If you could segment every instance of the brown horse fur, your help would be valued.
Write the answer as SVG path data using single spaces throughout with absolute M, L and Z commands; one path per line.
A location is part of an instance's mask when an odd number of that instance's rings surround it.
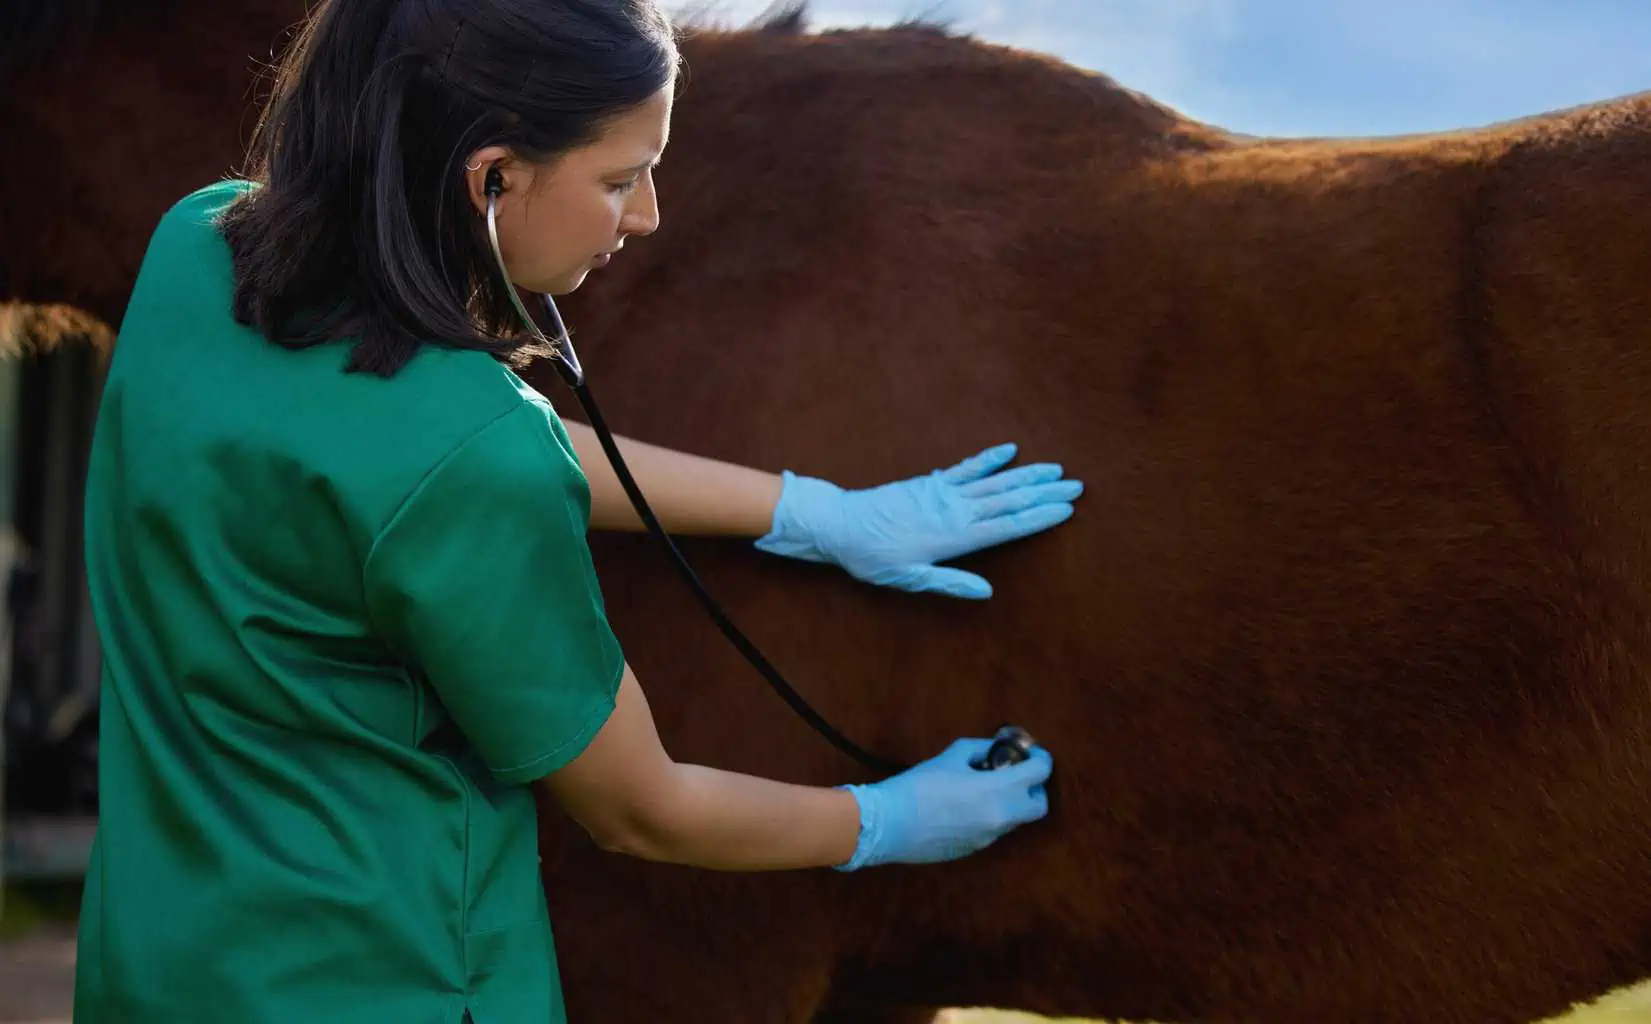
M 0 137 L 7 155 L 0 163 L 0 300 L 74 304 L 117 326 L 155 221 L 185 192 L 235 172 L 256 119 L 259 76 L 305 14 L 305 0 L 236 0 L 230 3 L 148 0 L 115 3 L 92 0 L 8 0 L 5 21 L 30 29 L 16 36 L 0 33 Z M 54 40 L 52 56 L 16 52 L 19 39 Z M 44 8 L 46 15 L 28 16 L 29 8 Z
M 834 722 L 882 753 L 913 760 L 1010 718 L 1031 728 L 1057 756 L 1051 817 L 956 865 L 763 876 L 721 875 L 604 856 L 554 812 L 545 814 L 545 874 L 574 1021 L 917 1021 L 945 1004 L 1180 1021 L 1513 1022 L 1548 1015 L 1651 970 L 1651 162 L 1651 95 L 1470 132 L 1387 140 L 1252 140 L 1229 135 L 1060 62 L 911 28 L 879 32 L 698 34 L 685 43 L 691 69 L 660 181 L 665 226 L 562 304 L 615 429 L 708 454 L 862 484 L 917 472 L 1004 438 L 1088 481 L 1079 516 L 1053 533 L 970 559 L 998 588 L 982 605 L 892 593 L 718 540 L 683 545 L 732 612 Z M 153 218 L 180 194 L 231 167 L 246 118 L 246 69 L 301 4 L 197 4 L 146 39 L 110 41 L 54 92 L 7 93 L 29 159 L 3 164 L 4 262 L 25 296 L 117 313 Z M 718 637 L 645 537 L 595 538 L 609 609 L 677 757 L 824 785 L 864 777 L 788 713 Z M 66 187 L 13 192 L 19 173 Z M 548 371 L 537 382 L 568 406 Z

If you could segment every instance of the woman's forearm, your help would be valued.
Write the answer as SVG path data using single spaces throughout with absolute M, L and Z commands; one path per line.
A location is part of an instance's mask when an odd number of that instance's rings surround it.
M 860 838 L 860 804 L 853 794 L 839 789 L 795 785 L 674 761 L 663 748 L 645 694 L 629 667 L 625 669 L 608 719 L 580 756 L 538 783 L 604 849 L 649 859 L 722 870 L 775 870 L 843 865 L 853 857 Z
M 853 795 L 842 789 L 799 786 L 692 764 L 678 764 L 672 798 L 660 805 L 665 809 L 630 837 L 630 846 L 621 851 L 641 858 L 708 869 L 740 872 L 818 868 L 844 864 L 854 855 L 860 831 L 859 805 Z
M 618 437 L 616 443 L 649 504 L 666 530 L 680 534 L 749 537 L 759 537 L 769 532 L 783 481 L 779 475 Z M 593 430 L 584 424 L 565 420 L 565 427 L 589 482 L 592 501 L 590 528 L 594 530 L 642 530 L 643 524 L 630 503 Z

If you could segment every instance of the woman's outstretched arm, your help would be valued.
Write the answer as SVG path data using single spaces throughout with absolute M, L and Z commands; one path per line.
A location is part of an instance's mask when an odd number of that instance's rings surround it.
M 688 535 L 758 538 L 769 532 L 784 482 L 779 475 L 616 436 L 622 455 L 653 510 L 668 531 Z M 573 421 L 563 422 L 590 486 L 592 502 L 590 524 L 592 530 L 640 531 L 644 525 L 631 505 L 592 428 Z
M 1045 463 L 1006 468 L 1018 451 L 1012 443 L 992 447 L 948 468 L 867 489 L 846 490 L 830 482 L 786 472 L 779 475 L 619 437 L 615 440 L 648 502 L 666 529 L 674 533 L 755 538 L 759 550 L 785 557 L 837 565 L 855 578 L 877 585 L 975 599 L 990 597 L 993 588 L 982 576 L 939 564 L 978 550 L 1038 534 L 1070 518 L 1083 484 L 1064 478 L 1061 465 Z M 566 428 L 590 486 L 592 505 L 590 529 L 641 530 L 642 526 L 591 427 L 567 422 Z

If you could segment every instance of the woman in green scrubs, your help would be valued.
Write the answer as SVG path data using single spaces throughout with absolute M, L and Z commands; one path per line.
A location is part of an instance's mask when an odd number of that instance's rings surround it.
M 482 224 L 488 175 L 499 181 L 498 226 L 506 271 L 517 287 L 559 295 L 659 221 L 651 172 L 666 144 L 678 61 L 670 26 L 649 0 L 331 0 L 318 6 L 284 64 L 254 145 L 255 173 L 187 195 L 158 224 L 128 307 L 100 409 L 87 489 L 86 552 L 103 650 L 100 829 L 84 896 L 75 1018 L 88 1024 L 228 1021 L 234 1024 L 538 1024 L 565 1019 L 538 867 L 533 787 L 540 787 L 609 851 L 737 872 L 931 862 L 964 856 L 1046 813 L 1047 752 L 996 773 L 969 769 L 985 740 L 962 740 L 918 767 L 869 786 L 801 787 L 673 761 L 660 744 L 644 697 L 607 623 L 585 532 L 639 525 L 587 429 L 560 419 L 513 371 L 538 353 L 520 339 Z M 1080 486 L 1049 465 L 1006 470 L 1013 448 L 994 449 L 945 471 L 860 492 L 625 441 L 629 460 L 669 529 L 755 538 L 766 552 L 835 563 L 870 583 L 980 598 L 986 581 L 936 562 L 1048 528 L 1069 516 Z

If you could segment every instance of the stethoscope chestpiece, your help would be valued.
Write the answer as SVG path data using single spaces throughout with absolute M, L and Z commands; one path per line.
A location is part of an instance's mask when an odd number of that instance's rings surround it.
M 995 770 L 1025 761 L 1029 758 L 1035 742 L 1029 731 L 1016 725 L 1005 724 L 996 731 L 991 745 L 983 756 L 971 762 L 971 768 L 982 771 Z

